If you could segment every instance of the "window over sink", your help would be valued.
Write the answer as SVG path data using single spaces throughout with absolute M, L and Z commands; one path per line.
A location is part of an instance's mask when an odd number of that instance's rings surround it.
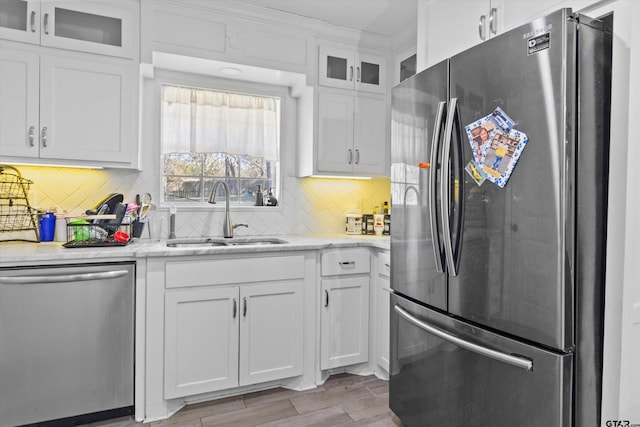
M 281 97 L 268 94 L 230 90 L 227 85 L 206 87 L 164 83 L 160 85 L 161 95 L 161 133 L 163 188 L 164 201 L 192 206 L 205 205 L 216 180 L 224 180 L 230 189 L 230 202 L 232 206 L 254 206 L 258 190 L 266 195 L 270 190 L 277 198 L 280 176 L 280 147 Z

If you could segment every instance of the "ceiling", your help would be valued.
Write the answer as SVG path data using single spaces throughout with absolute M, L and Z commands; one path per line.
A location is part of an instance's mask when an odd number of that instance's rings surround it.
M 417 0 L 234 0 L 239 2 L 286 12 L 320 20 L 334 25 L 366 31 L 391 37 L 410 28 L 415 28 L 417 24 Z

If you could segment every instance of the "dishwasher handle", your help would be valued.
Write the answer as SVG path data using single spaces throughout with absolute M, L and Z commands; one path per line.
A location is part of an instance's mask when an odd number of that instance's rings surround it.
M 533 371 L 533 361 L 524 357 L 519 356 L 502 352 L 473 343 L 441 330 L 422 321 L 416 318 L 396 304 L 393 309 L 403 318 L 419 328 L 457 346 L 480 355 L 529 371 Z
M 89 273 L 68 274 L 47 276 L 12 276 L 0 277 L 0 284 L 45 284 L 78 281 L 90 281 L 97 280 L 118 278 L 129 274 L 129 270 L 114 270 L 112 271 L 105 271 Z

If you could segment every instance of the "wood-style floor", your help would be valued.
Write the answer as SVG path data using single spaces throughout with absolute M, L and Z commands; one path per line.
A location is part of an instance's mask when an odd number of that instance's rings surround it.
M 314 389 L 300 392 L 279 388 L 187 406 L 168 419 L 144 425 L 146 427 L 284 427 L 312 426 L 317 427 L 359 426 L 396 427 L 401 425 L 400 421 L 391 411 L 388 406 L 388 382 L 372 376 L 361 376 L 346 374 L 332 375 L 323 385 Z M 131 421 L 121 421 L 112 423 L 96 425 L 114 427 L 133 427 L 142 425 Z

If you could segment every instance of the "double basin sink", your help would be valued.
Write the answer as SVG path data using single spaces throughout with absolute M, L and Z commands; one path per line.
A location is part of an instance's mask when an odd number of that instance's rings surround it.
M 196 238 L 174 239 L 167 240 L 166 246 L 173 248 L 192 248 L 215 247 L 253 246 L 251 245 L 259 246 L 285 244 L 289 242 L 276 238 L 247 238 L 233 239 L 203 237 L 201 238 Z

